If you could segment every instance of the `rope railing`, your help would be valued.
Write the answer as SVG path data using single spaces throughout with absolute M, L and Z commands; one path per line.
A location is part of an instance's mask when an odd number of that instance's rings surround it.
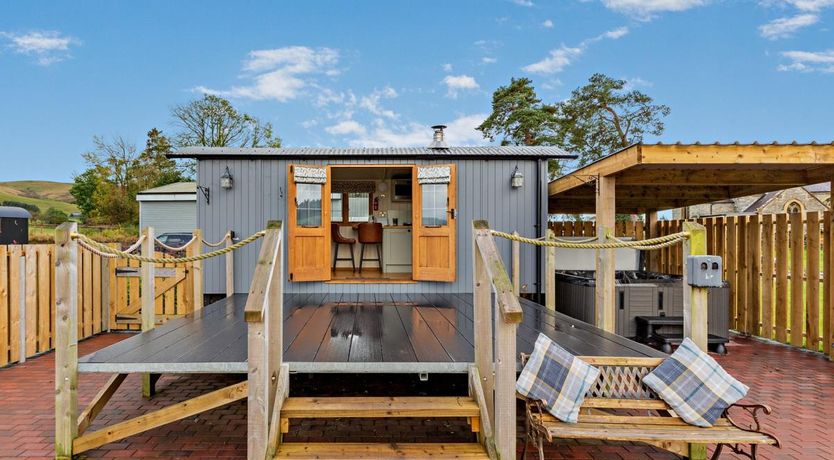
M 158 239 L 154 238 L 155 243 L 161 247 L 169 251 L 174 252 L 179 252 L 184 250 L 190 246 L 190 245 L 196 241 L 196 237 L 192 237 L 189 241 L 178 247 L 169 246 Z
M 223 237 L 222 239 L 215 243 L 211 243 L 207 241 L 204 239 L 202 239 L 202 243 L 206 246 L 214 248 L 222 246 L 226 241 L 226 240 L 231 238 L 231 232 L 227 232 Z
M 628 248 L 644 250 L 654 250 L 674 245 L 690 237 L 689 232 L 681 232 L 654 238 L 643 240 L 627 241 L 619 240 L 607 234 L 607 238 L 614 240 L 611 242 L 594 243 L 589 241 L 583 242 L 578 242 L 554 240 L 543 240 L 525 237 L 490 229 L 491 235 L 522 243 L 545 247 L 550 247 L 574 249 L 609 249 Z
M 80 233 L 71 233 L 70 237 L 76 240 L 80 246 L 99 256 L 110 258 L 120 258 L 155 264 L 173 264 L 186 263 L 204 260 L 226 254 L 249 244 L 264 236 L 266 231 L 259 231 L 237 243 L 221 249 L 194 256 L 185 257 L 161 258 L 147 257 L 130 253 L 133 251 L 123 251 L 106 245 L 96 241 Z M 141 243 L 143 236 L 138 243 Z

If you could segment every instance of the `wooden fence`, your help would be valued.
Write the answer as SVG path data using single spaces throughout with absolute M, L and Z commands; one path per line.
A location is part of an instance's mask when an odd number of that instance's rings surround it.
M 28 357 L 53 349 L 55 319 L 53 306 L 55 298 L 54 245 L 0 245 L 0 366 L 15 362 L 22 362 Z M 85 338 L 107 329 L 107 310 L 110 304 L 109 277 L 102 275 L 110 269 L 110 261 L 84 251 L 78 251 L 78 338 Z
M 554 233 L 556 237 L 590 237 L 596 235 L 595 228 L 595 222 L 591 221 L 558 221 L 554 222 L 550 222 L 549 227 Z M 615 223 L 615 232 L 617 237 L 633 237 L 637 239 L 644 239 L 645 235 L 644 224 L 642 221 L 620 221 Z
M 22 361 L 31 356 L 51 350 L 54 345 L 55 317 L 55 275 L 54 244 L 30 244 L 26 245 L 0 245 L 0 366 Z M 141 301 L 139 262 L 101 257 L 83 249 L 78 250 L 78 339 L 86 338 L 106 330 L 141 330 L 139 314 Z M 155 286 L 155 307 L 157 320 L 162 321 L 193 311 L 195 294 L 193 263 L 176 266 L 163 265 L 156 269 Z
M 807 212 L 807 213 L 734 216 L 698 219 L 707 229 L 708 253 L 722 256 L 724 263 L 724 277 L 731 284 L 730 303 L 730 323 L 732 328 L 740 332 L 770 339 L 834 356 L 834 316 L 832 312 L 831 283 L 832 268 L 831 254 L 832 236 L 830 213 Z M 652 269 L 671 274 L 680 274 L 682 269 L 680 248 L 673 247 L 661 251 L 659 265 Z M 679 231 L 682 220 L 658 222 L 660 235 Z

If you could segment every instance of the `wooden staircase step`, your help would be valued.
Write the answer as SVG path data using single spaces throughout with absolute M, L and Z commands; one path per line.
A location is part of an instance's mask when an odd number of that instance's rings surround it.
M 488 459 L 487 451 L 478 443 L 324 443 L 285 443 L 280 445 L 274 458 L 315 459 L 338 459 L 342 460 L 357 459 L 401 458 L 420 459 L 453 458 L 478 459 Z
M 281 419 L 314 418 L 374 418 L 397 417 L 480 417 L 479 405 L 471 397 L 288 397 L 281 408 Z

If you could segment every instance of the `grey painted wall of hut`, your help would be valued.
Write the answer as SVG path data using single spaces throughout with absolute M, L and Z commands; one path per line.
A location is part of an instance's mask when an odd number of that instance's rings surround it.
M 455 282 L 419 282 L 407 284 L 330 284 L 323 282 L 285 282 L 285 291 L 289 293 L 447 293 L 472 291 L 472 220 L 487 219 L 493 229 L 516 231 L 525 236 L 542 236 L 547 224 L 547 157 L 568 156 L 557 148 L 517 147 L 491 147 L 494 153 L 487 157 L 471 155 L 437 155 L 433 157 L 400 155 L 384 156 L 354 155 L 319 157 L 309 154 L 293 156 L 292 150 L 282 155 L 246 154 L 248 149 L 206 149 L 181 151 L 177 157 L 197 158 L 198 184 L 210 189 L 210 202 L 198 193 L 197 220 L 206 240 L 217 241 L 231 229 L 239 239 L 263 229 L 268 220 L 287 220 L 287 193 L 289 164 L 327 165 L 344 164 L 368 165 L 375 164 L 406 165 L 457 164 L 457 273 Z M 544 267 L 544 255 L 536 256 L 539 250 L 527 245 L 521 245 L 521 292 L 535 293 L 544 291 L 539 283 Z M 260 245 L 259 241 L 235 252 L 235 292 L 248 293 Z M 225 291 L 225 272 L 223 258 L 215 258 L 204 262 L 205 294 L 219 294 Z M 511 243 L 497 238 L 497 243 L 509 271 L 511 263 Z M 511 188 L 510 180 L 516 166 L 524 176 L 525 182 L 522 188 Z M 228 167 L 234 181 L 233 188 L 226 190 L 220 188 L 220 178 Z M 519 149 L 538 149 L 535 155 L 532 150 L 524 151 L 529 155 L 518 154 Z M 514 154 L 500 155 L 501 149 L 511 149 Z

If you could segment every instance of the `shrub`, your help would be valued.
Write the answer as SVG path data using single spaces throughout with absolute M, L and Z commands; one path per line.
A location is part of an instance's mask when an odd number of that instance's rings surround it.
M 69 217 L 66 213 L 54 208 L 49 208 L 41 217 L 41 219 L 44 223 L 57 225 L 67 221 Z

